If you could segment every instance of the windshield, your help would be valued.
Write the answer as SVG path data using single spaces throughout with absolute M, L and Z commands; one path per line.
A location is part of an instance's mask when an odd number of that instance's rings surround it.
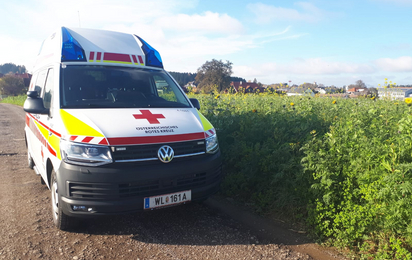
M 115 67 L 107 66 L 68 66 L 70 65 L 61 68 L 61 108 L 166 108 L 190 108 L 190 104 L 182 91 L 165 71 L 136 68 Z

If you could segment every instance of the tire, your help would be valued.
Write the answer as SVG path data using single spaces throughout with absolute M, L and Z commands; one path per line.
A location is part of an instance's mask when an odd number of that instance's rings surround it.
M 27 149 L 27 159 L 28 167 L 31 169 L 33 169 L 35 164 L 34 163 L 33 158 L 32 158 L 28 148 Z
M 65 230 L 69 229 L 71 225 L 71 221 L 70 217 L 64 214 L 61 208 L 60 198 L 58 193 L 59 189 L 58 187 L 57 176 L 54 170 L 52 170 L 51 179 L 51 196 L 52 210 L 53 220 L 56 227 L 61 230 Z

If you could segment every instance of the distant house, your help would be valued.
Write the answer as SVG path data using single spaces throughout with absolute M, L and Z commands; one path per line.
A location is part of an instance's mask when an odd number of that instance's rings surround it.
M 385 98 L 393 100 L 403 100 L 407 97 L 412 97 L 412 88 L 410 87 L 404 87 L 400 88 L 396 87 L 393 87 L 389 88 L 378 88 L 378 96 L 381 98 Z
M 300 87 L 291 87 L 287 93 L 288 96 L 301 95 L 305 95 L 314 96 L 315 94 L 312 89 L 308 88 Z
M 260 86 L 256 83 L 251 82 L 239 81 L 237 82 L 233 81 L 230 83 L 230 87 L 237 93 L 241 88 L 244 93 L 253 93 L 258 92 L 256 91 L 262 92 L 266 89 Z
M 318 92 L 320 94 L 325 94 L 328 92 L 324 89 L 326 88 L 319 87 L 314 89 L 314 90 Z
M 367 88 L 359 87 L 352 87 L 354 88 L 350 88 L 346 91 L 349 93 L 351 93 L 360 92 L 367 91 Z

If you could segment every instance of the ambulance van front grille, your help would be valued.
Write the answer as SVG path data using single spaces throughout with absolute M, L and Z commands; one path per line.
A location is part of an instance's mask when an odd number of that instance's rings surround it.
M 136 197 L 144 197 L 162 194 L 165 194 L 179 190 L 187 190 L 212 184 L 221 180 L 221 166 L 208 174 L 204 173 L 188 174 L 169 179 L 151 180 L 129 183 L 114 184 L 104 183 L 84 183 L 68 182 L 69 192 L 69 196 L 74 199 L 88 199 L 113 200 L 126 199 Z
M 174 151 L 174 157 L 176 158 L 192 156 L 197 155 L 204 154 L 206 149 L 205 142 L 204 140 L 197 140 L 193 141 L 170 143 L 152 144 L 146 145 L 120 146 L 112 147 L 112 152 L 113 158 L 115 162 L 132 162 L 143 161 L 158 160 L 158 156 L 157 154 L 160 147 L 167 145 L 171 147 Z

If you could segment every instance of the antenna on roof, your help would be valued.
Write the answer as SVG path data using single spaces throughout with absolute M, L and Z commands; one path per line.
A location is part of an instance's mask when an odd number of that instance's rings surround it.
M 81 28 L 80 17 L 80 11 L 78 11 L 78 18 L 79 24 L 79 28 Z

